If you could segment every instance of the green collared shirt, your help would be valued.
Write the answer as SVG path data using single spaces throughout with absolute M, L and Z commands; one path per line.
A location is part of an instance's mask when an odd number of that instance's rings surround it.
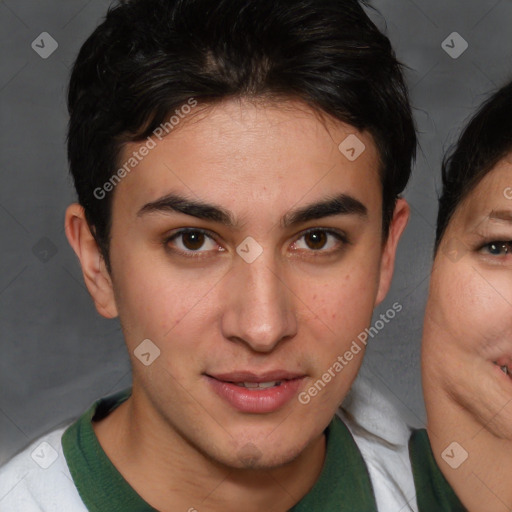
M 63 451 L 75 485 L 85 505 L 90 512 L 158 512 L 141 498 L 123 477 L 111 462 L 103 450 L 93 430 L 91 421 L 102 419 L 131 395 L 131 387 L 116 394 L 99 400 L 64 432 L 62 439 Z M 353 512 L 378 512 L 370 478 L 365 462 L 349 430 L 336 415 L 325 431 L 326 439 L 326 456 L 323 468 L 319 478 L 309 493 L 289 511 L 292 512 L 337 512 L 341 510 Z
M 438 467 L 431 448 L 427 433 L 425 429 L 422 429 L 413 431 L 409 441 L 409 449 L 416 491 L 419 512 L 467 512 Z

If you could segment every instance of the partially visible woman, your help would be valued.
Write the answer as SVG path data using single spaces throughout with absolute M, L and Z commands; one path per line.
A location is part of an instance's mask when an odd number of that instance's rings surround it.
M 467 126 L 454 149 L 443 165 L 443 188 L 437 222 L 435 254 L 423 332 L 422 361 L 423 383 L 428 422 L 427 431 L 435 461 L 464 506 L 469 512 L 510 512 L 512 508 L 512 83 L 500 90 L 483 105 Z M 425 442 L 421 433 L 416 433 L 411 440 L 411 453 Z

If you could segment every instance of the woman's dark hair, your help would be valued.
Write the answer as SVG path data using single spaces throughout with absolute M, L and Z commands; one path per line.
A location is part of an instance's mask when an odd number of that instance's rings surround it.
M 443 187 L 440 199 L 437 220 L 435 247 L 436 252 L 445 231 L 454 213 L 461 202 L 479 183 L 512 149 L 512 82 L 502 88 L 487 100 L 478 110 L 462 133 L 456 145 L 445 157 L 442 167 L 442 181 Z
M 73 68 L 69 86 L 68 105 L 70 116 L 68 135 L 68 158 L 79 201 L 109 269 L 108 257 L 112 194 L 96 193 L 117 172 L 120 152 L 125 143 L 145 140 L 175 111 L 192 99 L 202 104 L 211 104 L 235 97 L 265 97 L 279 99 L 299 99 L 314 108 L 373 136 L 380 155 L 383 192 L 383 231 L 386 236 L 397 198 L 408 182 L 416 146 L 416 135 L 401 67 L 395 57 L 388 38 L 379 31 L 357 0 L 119 0 L 116 6 L 110 8 L 104 21 L 83 44 Z

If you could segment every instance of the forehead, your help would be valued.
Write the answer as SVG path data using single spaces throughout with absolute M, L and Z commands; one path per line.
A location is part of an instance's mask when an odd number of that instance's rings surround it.
M 512 159 L 508 157 L 503 159 L 492 169 L 485 176 L 463 201 L 457 210 L 458 215 L 454 216 L 454 223 L 461 223 L 465 225 L 473 226 L 485 220 L 508 220 L 504 217 L 510 217 L 512 220 Z
M 129 203 L 134 209 L 177 189 L 183 193 L 220 204 L 233 211 L 240 210 L 241 204 L 281 209 L 297 203 L 336 192 L 351 192 L 370 209 L 373 205 L 380 210 L 382 192 L 379 172 L 380 161 L 377 149 L 370 133 L 359 132 L 351 126 L 319 114 L 300 102 L 289 101 L 276 103 L 253 102 L 246 100 L 229 100 L 216 105 L 198 106 L 188 117 L 184 116 L 171 132 L 160 140 L 152 136 L 153 147 L 115 188 L 114 202 Z M 125 162 L 148 141 L 126 144 L 121 155 L 121 164 Z

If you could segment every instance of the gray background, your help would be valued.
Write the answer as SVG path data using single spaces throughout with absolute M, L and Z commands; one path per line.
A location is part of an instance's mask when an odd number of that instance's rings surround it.
M 84 411 L 95 399 L 130 385 L 130 368 L 118 322 L 101 318 L 96 312 L 83 283 L 78 263 L 63 232 L 64 209 L 74 198 L 65 155 L 66 108 L 65 95 L 69 69 L 82 43 L 106 13 L 108 0 L 4 0 L 0 2 L 2 61 L 0 80 L 1 124 L 0 237 L 0 464 L 33 439 Z M 424 421 L 419 365 L 419 352 L 423 311 L 427 294 L 442 153 L 455 139 L 462 124 L 487 95 L 512 77 L 512 2 L 508 0 L 376 0 L 372 2 L 382 15 L 369 14 L 391 39 L 400 60 L 409 67 L 407 73 L 421 144 L 413 178 L 405 194 L 412 207 L 412 218 L 401 243 L 393 287 L 379 314 L 396 301 L 404 305 L 403 311 L 372 340 L 365 364 L 365 372 L 401 406 L 408 420 L 419 427 Z M 455 30 L 470 44 L 467 50 L 455 60 L 442 49 L 442 42 Z M 48 32 L 60 45 L 51 56 L 43 60 L 30 45 L 43 32 Z

